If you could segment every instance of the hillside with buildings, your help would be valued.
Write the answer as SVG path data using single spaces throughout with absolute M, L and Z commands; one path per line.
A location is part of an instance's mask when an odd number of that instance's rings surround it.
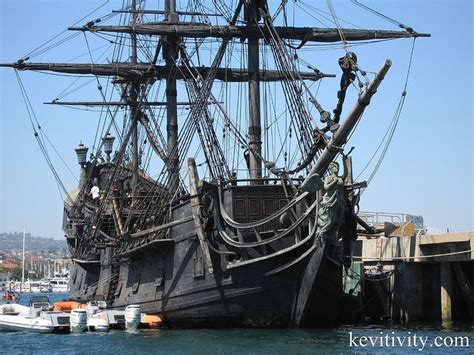
M 27 232 L 26 236 L 25 249 L 25 253 L 31 256 L 47 258 L 63 258 L 69 256 L 65 239 L 59 240 L 57 239 L 38 237 L 33 236 Z M 22 247 L 23 233 L 0 233 L 0 253 L 13 256 L 19 256 L 22 252 Z
M 51 277 L 57 272 L 62 273 L 68 270 L 70 256 L 68 250 L 65 240 L 60 240 L 49 238 L 35 237 L 30 234 L 26 234 L 25 243 L 25 277 L 28 279 L 35 279 L 47 277 Z M 0 233 L 0 285 L 8 281 L 20 279 L 21 275 L 23 237 L 23 233 Z

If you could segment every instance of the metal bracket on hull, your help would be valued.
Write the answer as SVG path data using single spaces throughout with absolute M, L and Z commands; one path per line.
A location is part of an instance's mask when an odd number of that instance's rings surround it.
M 192 212 L 193 216 L 195 229 L 199 239 L 200 244 L 207 267 L 210 274 L 214 272 L 211 259 L 206 237 L 200 216 L 200 209 L 205 208 L 201 203 L 198 193 L 198 183 L 199 179 L 195 161 L 193 158 L 188 158 L 188 168 L 190 188 L 190 196 L 191 194 L 190 203 L 192 208 Z

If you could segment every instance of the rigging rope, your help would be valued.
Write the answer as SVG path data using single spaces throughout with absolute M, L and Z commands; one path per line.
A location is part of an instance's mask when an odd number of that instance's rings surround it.
M 360 7 L 384 19 L 391 23 L 396 25 L 410 33 L 414 33 L 414 31 L 412 27 L 408 26 L 405 25 L 400 22 L 381 13 L 361 3 L 357 0 L 351 0 L 351 2 Z
M 412 44 L 408 66 L 404 85 L 398 105 L 391 122 L 384 136 L 380 142 L 377 148 L 371 157 L 357 177 L 356 180 L 361 176 L 371 163 L 382 146 L 385 140 L 385 144 L 373 170 L 370 174 L 367 183 L 370 184 L 381 165 L 391 142 L 398 124 L 405 101 L 407 92 L 407 88 L 409 77 L 411 70 L 416 39 L 415 37 Z
M 42 48 L 64 33 L 68 31 L 67 29 L 62 31 L 44 43 L 28 53 L 21 58 L 25 58 L 25 60 L 43 53 L 50 49 L 51 49 L 78 35 L 79 33 L 74 34 L 51 45 L 45 48 Z M 103 4 L 99 6 L 94 10 L 90 12 L 77 21 L 70 26 L 74 26 L 96 12 L 107 4 L 110 1 L 108 0 L 103 3 Z M 111 17 L 116 14 L 111 14 L 106 17 Z
M 15 73 L 25 105 L 34 134 L 35 138 L 46 161 L 50 169 L 54 176 L 62 199 L 61 191 L 66 195 L 68 194 L 66 189 L 57 171 L 52 162 L 51 158 L 49 154 L 42 136 L 46 137 L 39 123 L 28 96 L 25 88 L 22 82 L 19 73 L 15 68 Z M 59 155 L 58 151 L 53 147 L 55 152 Z M 62 162 L 65 164 L 65 161 L 60 157 Z M 49 138 L 48 140 L 51 144 Z

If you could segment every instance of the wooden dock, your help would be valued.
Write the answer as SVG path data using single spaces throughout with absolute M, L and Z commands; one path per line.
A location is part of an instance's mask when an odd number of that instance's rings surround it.
M 345 291 L 359 296 L 361 303 L 361 313 L 364 317 L 372 319 L 382 318 L 397 321 L 409 321 L 428 320 L 433 321 L 474 320 L 474 232 L 466 232 L 435 235 L 423 234 L 423 231 L 415 231 L 414 236 L 394 237 L 380 237 L 372 239 L 358 237 L 353 250 L 353 263 L 345 278 Z

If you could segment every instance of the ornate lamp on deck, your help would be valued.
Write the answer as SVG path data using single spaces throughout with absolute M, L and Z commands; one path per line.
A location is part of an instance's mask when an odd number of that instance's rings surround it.
M 87 157 L 88 147 L 86 146 L 81 142 L 75 150 L 75 151 L 77 155 L 78 163 L 82 166 L 80 167 L 84 166 L 87 160 Z
M 110 155 L 112 152 L 113 143 L 115 139 L 110 133 L 106 133 L 108 134 L 102 138 L 104 150 L 107 156 L 107 161 L 110 161 Z
M 86 181 L 86 167 L 87 157 L 88 147 L 86 146 L 81 142 L 75 150 L 77 156 L 78 162 L 81 166 L 80 175 L 79 187 L 81 188 L 85 185 Z

